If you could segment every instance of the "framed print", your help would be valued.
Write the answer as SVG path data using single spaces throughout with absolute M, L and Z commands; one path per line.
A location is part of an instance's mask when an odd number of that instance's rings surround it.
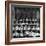
M 17 1 L 6 1 L 5 6 L 6 6 L 5 10 L 6 8 L 5 12 L 6 10 L 5 14 L 6 12 L 5 19 L 5 30 L 6 28 L 5 35 L 5 43 L 9 45 L 10 44 L 19 44 L 32 43 L 38 43 L 42 42 L 40 43 L 45 42 L 45 3 L 39 2 L 31 2 Z

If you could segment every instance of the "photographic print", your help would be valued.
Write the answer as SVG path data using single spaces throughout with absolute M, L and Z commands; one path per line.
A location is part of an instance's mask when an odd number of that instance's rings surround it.
M 12 31 L 13 38 L 26 38 L 27 37 L 28 38 L 28 37 L 40 37 L 40 8 L 33 8 L 29 6 L 29 7 L 16 7 L 15 5 L 14 8 L 12 8 L 14 14 L 15 13 L 15 15 L 11 16 L 11 22 L 12 24 L 11 25 L 13 25 L 11 26 L 11 31 Z M 14 10 L 13 9 L 14 9 Z
M 45 32 L 45 12 L 44 14 L 45 10 L 44 4 L 45 5 L 44 3 L 40 3 L 36 2 L 38 3 L 34 2 L 23 2 L 19 1 L 21 2 L 17 1 L 13 2 L 15 1 L 11 2 L 13 1 L 7 1 L 6 4 L 7 8 L 6 6 L 7 12 L 6 16 L 7 15 L 6 17 L 7 21 L 6 19 L 7 25 L 6 24 L 7 30 L 6 28 L 7 32 L 6 30 L 7 33 L 5 34 L 7 38 L 8 37 L 7 39 L 6 37 L 6 43 L 9 44 L 15 44 L 28 43 L 32 43 L 45 42 L 45 34 L 44 36 Z M 43 11 L 44 11 L 44 12 L 43 13 Z M 44 16 L 43 17 L 43 15 L 44 15 Z M 6 35 L 6 34 L 7 34 L 8 35 Z

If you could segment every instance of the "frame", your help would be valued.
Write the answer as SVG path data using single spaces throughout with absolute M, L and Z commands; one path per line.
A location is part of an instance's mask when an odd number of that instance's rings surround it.
M 24 2 L 24 1 L 7 1 L 5 2 L 5 44 L 10 45 L 10 44 L 26 44 L 26 43 L 40 43 L 41 42 L 42 43 L 42 42 L 45 42 L 45 3 L 42 3 L 42 2 L 27 2 L 26 1 Z M 21 8 L 19 9 L 20 10 L 20 9 L 24 9 L 24 8 L 26 9 L 25 7 L 27 7 L 27 10 L 29 7 L 30 9 L 39 9 L 40 12 L 38 12 L 40 16 L 39 18 L 39 22 L 40 23 L 39 26 L 40 26 L 40 36 L 37 37 L 37 38 L 34 37 L 34 38 L 31 38 L 32 36 L 30 37 L 29 36 L 26 36 L 24 38 L 23 37 L 20 37 L 19 36 L 14 38 L 14 39 L 13 36 L 12 36 L 13 34 L 12 34 L 12 29 L 13 27 L 12 27 L 12 21 L 15 16 L 15 14 L 18 11 L 14 12 L 15 10 L 14 8 L 16 8 L 17 9 L 18 7 Z M 13 18 L 12 16 L 14 16 Z M 31 10 L 28 10 L 31 11 Z M 19 17 L 19 16 L 16 16 Z M 21 17 L 24 18 L 24 17 Z M 31 16 L 31 17 L 33 17 Z M 17 8 L 16 8 L 17 7 Z M 18 13 L 17 13 L 18 14 Z M 29 15 L 28 15 L 29 16 Z M 12 19 L 11 18 L 12 18 Z M 37 18 L 38 19 L 38 18 Z M 17 19 L 16 19 L 17 20 Z M 32 24 L 31 24 L 32 25 Z M 16 29 L 17 30 L 17 29 Z M 19 38 L 18 38 L 19 37 Z

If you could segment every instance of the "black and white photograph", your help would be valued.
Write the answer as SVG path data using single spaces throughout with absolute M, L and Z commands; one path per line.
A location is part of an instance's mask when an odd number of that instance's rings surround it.
M 12 8 L 12 12 L 16 15 L 11 16 L 11 23 L 12 27 L 11 25 L 12 37 L 15 38 L 27 38 L 25 37 L 29 38 L 30 36 L 30 38 L 35 37 L 40 37 L 40 8 L 35 8 L 28 6 L 30 7 L 26 6 L 27 7 L 21 6 L 15 6 Z

